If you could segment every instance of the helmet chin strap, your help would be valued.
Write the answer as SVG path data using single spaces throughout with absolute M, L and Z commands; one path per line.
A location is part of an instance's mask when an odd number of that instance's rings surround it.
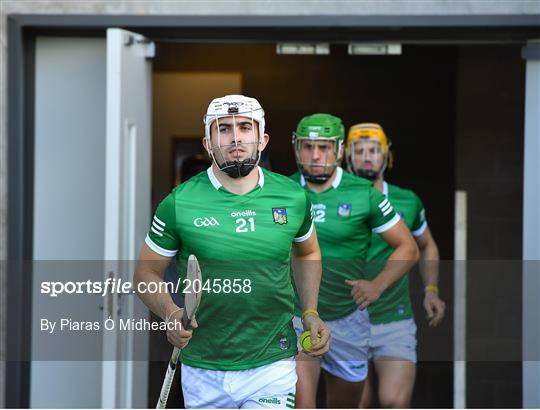
M 333 168 L 332 172 L 318 175 L 313 175 L 307 172 L 306 168 L 302 166 L 301 167 L 301 172 L 305 180 L 312 183 L 317 185 L 321 185 L 328 181 L 330 179 L 334 172 L 337 167 L 337 165 L 333 166 L 329 166 Z
M 354 174 L 360 177 L 367 179 L 371 181 L 375 181 L 379 176 L 380 174 L 381 173 L 370 170 L 358 170 L 354 172 Z
M 215 147 L 209 151 L 213 161 L 219 169 L 230 177 L 235 179 L 247 176 L 258 164 L 260 160 L 261 155 L 261 151 L 257 149 L 257 153 L 256 158 L 252 157 L 241 161 L 237 159 L 229 161 L 225 160 L 221 163 L 219 163 L 214 152 Z M 219 146 L 218 149 L 222 149 Z M 222 158 L 224 156 L 221 154 Z
M 221 164 L 216 164 L 219 168 L 222 171 L 232 178 L 238 178 L 247 176 L 257 165 L 259 161 L 260 155 L 260 151 L 257 159 L 251 158 L 241 161 L 236 160 L 234 161 L 226 161 Z
M 314 176 L 303 172 L 304 179 L 309 182 L 313 183 L 317 185 L 321 185 L 328 181 L 331 176 L 331 174 L 326 174 Z
M 363 178 L 367 179 L 371 181 L 376 181 L 379 176 L 383 175 L 385 170 L 386 170 L 388 161 L 388 155 L 386 155 L 383 163 L 380 170 L 379 171 L 369 170 L 360 169 L 356 170 L 351 166 L 350 168 L 353 172 L 356 175 Z M 349 162 L 352 163 L 352 161 Z
M 255 158 L 253 157 L 243 160 L 225 160 L 225 156 L 222 150 L 221 141 L 221 134 L 219 130 L 219 118 L 216 118 L 217 126 L 217 131 L 218 145 L 211 148 L 209 151 L 213 161 L 219 169 L 230 177 L 235 179 L 247 176 L 259 163 L 262 151 L 256 150 L 257 154 Z M 233 126 L 233 130 L 234 138 L 233 143 L 235 148 L 238 149 L 238 140 L 236 132 L 236 126 Z M 223 160 L 222 164 L 218 163 L 214 150 L 218 149 L 220 156 Z M 251 125 L 253 130 L 254 125 L 253 112 L 251 114 Z M 260 145 L 260 135 L 255 143 L 257 147 Z M 233 124 L 235 124 L 235 114 L 232 115 L 233 120 Z M 238 152 L 236 156 L 238 157 Z

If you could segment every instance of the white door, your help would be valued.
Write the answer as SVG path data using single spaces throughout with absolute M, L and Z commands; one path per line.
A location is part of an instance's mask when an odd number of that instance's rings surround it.
M 154 44 L 141 35 L 110 27 L 107 31 L 106 145 L 105 228 L 104 254 L 106 263 L 105 278 L 110 277 L 127 281 L 131 281 L 137 255 L 146 234 L 151 216 L 151 152 L 152 72 L 151 59 L 154 55 Z M 134 294 L 120 296 L 112 295 L 104 302 L 104 319 L 110 317 L 117 325 L 114 330 L 104 332 L 104 359 L 102 371 L 102 406 L 108 408 L 121 407 L 125 408 L 147 407 L 147 386 L 148 364 L 147 358 L 148 346 L 148 334 L 141 331 L 118 331 L 119 319 L 134 319 L 147 317 L 148 311 Z
M 99 38 L 41 36 L 36 38 L 35 51 L 35 108 L 33 209 L 33 256 L 35 261 L 32 273 L 32 354 L 30 366 L 30 408 L 95 408 L 101 405 L 102 346 L 100 333 L 89 331 L 77 334 L 60 331 L 52 333 L 41 331 L 40 321 L 45 318 L 58 323 L 63 317 L 78 321 L 101 321 L 102 295 L 81 294 L 50 297 L 39 292 L 42 281 L 102 281 L 105 202 L 105 151 L 106 51 L 105 39 Z

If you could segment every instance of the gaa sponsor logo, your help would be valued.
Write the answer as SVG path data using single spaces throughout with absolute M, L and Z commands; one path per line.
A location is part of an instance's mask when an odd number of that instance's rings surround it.
M 195 218 L 193 222 L 194 226 L 199 228 L 202 227 L 220 226 L 219 222 L 213 217 L 198 217 L 200 218 Z

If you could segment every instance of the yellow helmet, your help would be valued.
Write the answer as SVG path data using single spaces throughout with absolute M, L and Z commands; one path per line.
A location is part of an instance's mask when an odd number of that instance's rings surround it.
M 388 139 L 382 128 L 379 124 L 375 123 L 361 123 L 351 126 L 348 133 L 346 147 L 347 152 L 349 152 L 351 147 L 351 143 L 359 139 L 365 138 L 369 139 L 374 138 L 378 140 L 381 145 L 382 150 L 384 155 L 387 155 L 390 144 Z
M 382 127 L 376 123 L 359 123 L 350 127 L 347 138 L 346 145 L 346 160 L 348 165 L 349 171 L 355 174 L 374 181 L 378 176 L 383 174 L 386 168 L 391 169 L 393 165 L 393 158 L 392 153 L 390 150 L 391 142 L 386 135 Z M 372 171 L 356 170 L 353 168 L 352 153 L 351 149 L 354 142 L 362 139 L 374 139 L 379 142 L 384 159 L 383 163 L 379 171 Z

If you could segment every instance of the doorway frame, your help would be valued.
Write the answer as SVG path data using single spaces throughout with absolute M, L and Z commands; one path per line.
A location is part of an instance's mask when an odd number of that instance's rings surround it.
M 32 250 L 33 239 L 34 110 L 35 39 L 39 35 L 104 37 L 107 27 L 117 27 L 140 33 L 156 41 L 172 37 L 186 41 L 231 42 L 329 41 L 334 44 L 355 41 L 444 44 L 449 45 L 481 43 L 500 44 L 514 43 L 526 46 L 528 40 L 540 38 L 540 15 L 436 15 L 414 16 L 409 15 L 343 16 L 336 15 L 286 16 L 242 16 L 214 15 L 210 16 L 126 15 L 71 15 L 13 14 L 7 16 L 7 171 L 7 273 L 7 316 L 5 333 L 8 337 L 6 343 L 6 407 L 30 407 L 30 356 L 31 346 L 32 272 L 25 272 L 24 262 L 33 259 Z

